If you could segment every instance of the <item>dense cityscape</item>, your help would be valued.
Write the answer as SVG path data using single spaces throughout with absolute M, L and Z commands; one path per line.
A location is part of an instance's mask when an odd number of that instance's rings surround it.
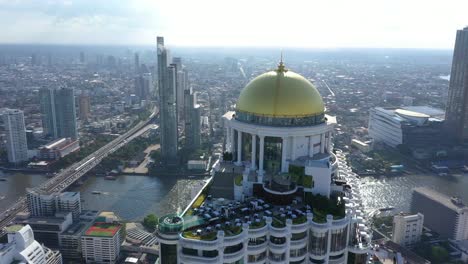
M 460 27 L 453 36 L 454 49 L 346 48 L 203 47 L 170 45 L 171 39 L 155 34 L 151 45 L 0 44 L 0 264 L 24 263 L 39 264 L 83 263 L 152 263 L 165 264 L 218 263 L 247 264 L 274 263 L 388 264 L 468 263 L 468 126 L 468 27 Z

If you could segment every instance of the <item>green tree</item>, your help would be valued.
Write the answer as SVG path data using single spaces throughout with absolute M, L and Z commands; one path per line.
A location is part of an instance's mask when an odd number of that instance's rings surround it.
M 435 263 L 444 263 L 448 261 L 449 261 L 449 255 L 448 251 L 444 248 L 440 246 L 433 246 L 431 249 L 431 260 Z
M 156 229 L 156 225 L 158 224 L 158 219 L 156 215 L 154 214 L 150 214 L 146 216 L 143 221 L 143 226 L 152 232 Z

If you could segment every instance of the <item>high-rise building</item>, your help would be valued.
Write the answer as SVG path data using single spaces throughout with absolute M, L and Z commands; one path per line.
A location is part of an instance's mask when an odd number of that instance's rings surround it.
M 7 142 L 7 148 L 8 162 L 16 164 L 24 162 L 28 160 L 28 153 L 26 133 L 23 111 L 11 109 L 5 109 L 2 114 L 4 126 L 5 126 Z
M 138 73 L 136 74 L 140 73 L 140 67 L 139 58 L 139 54 L 137 53 L 135 53 L 134 57 L 134 61 L 135 73 Z
M 153 85 L 151 73 L 144 73 L 135 77 L 135 95 L 139 97 L 140 100 L 148 100 L 150 96 L 150 89 L 151 91 Z
M 161 140 L 161 153 L 164 161 L 168 164 L 174 164 L 177 162 L 178 142 L 178 133 L 177 110 L 176 100 L 177 82 L 177 70 L 174 64 L 169 65 L 168 60 L 168 56 L 166 48 L 164 46 L 164 41 L 163 37 L 157 37 L 158 61 L 158 81 L 160 106 Z
M 174 57 L 173 59 L 173 63 L 176 67 L 177 73 L 177 77 L 176 98 L 177 110 L 178 114 L 178 118 L 179 122 L 183 122 L 181 121 L 185 119 L 184 103 L 184 99 L 185 93 L 184 91 L 188 89 L 187 70 L 183 69 L 182 60 L 180 57 Z
M 8 235 L 8 243 L 4 244 L 0 244 L 0 264 L 22 263 L 37 264 L 62 264 L 62 257 L 60 252 L 51 250 L 43 246 L 36 241 L 32 230 L 29 225 L 23 226 L 19 225 L 15 225 L 6 228 Z
M 83 93 L 82 92 L 79 98 L 79 116 L 82 122 L 88 122 L 89 119 L 91 115 L 90 96 Z
M 81 212 L 80 192 L 66 192 L 55 194 L 43 194 L 38 192 L 33 189 L 27 189 L 27 205 L 31 216 L 54 216 L 56 212 L 68 212 L 72 213 L 73 219 L 77 219 Z
M 414 214 L 405 213 L 401 213 L 393 216 L 393 224 L 392 241 L 404 247 L 409 247 L 420 241 L 422 233 L 424 220 L 424 216 L 420 213 Z
M 185 130 L 186 146 L 190 149 L 198 149 L 201 143 L 200 134 L 200 106 L 196 102 L 196 94 L 192 92 L 192 87 L 184 91 L 185 96 L 184 97 L 184 102 Z
M 446 124 L 449 131 L 458 141 L 464 141 L 468 140 L 468 63 L 468 26 L 463 29 L 457 31 L 452 63 L 452 68 L 451 70 L 447 105 L 446 112 Z
M 433 231 L 438 233 L 441 237 L 458 240 L 468 239 L 468 209 L 459 198 L 446 196 L 434 190 L 424 187 L 418 187 L 413 190 L 411 205 L 411 212 L 415 214 L 420 213 L 424 215 L 424 225 Z
M 81 63 L 83 63 L 81 64 L 85 63 L 85 55 L 83 51 L 80 52 L 80 58 L 79 56 L 80 62 Z
M 40 97 L 42 117 L 42 123 L 45 134 L 50 136 L 53 138 L 78 138 L 76 119 L 76 112 L 74 92 L 73 88 L 68 88 L 52 89 L 44 88 L 40 90 Z
M 333 129 L 337 125 L 335 116 L 326 115 L 323 100 L 315 86 L 302 76 L 287 69 L 281 61 L 277 69 L 263 74 L 252 80 L 241 92 L 234 111 L 227 112 L 222 117 L 227 140 L 223 158 L 213 171 L 214 179 L 209 190 L 204 188 L 199 196 L 212 196 L 201 204 L 185 209 L 204 219 L 194 224 L 186 222 L 186 213 L 168 215 L 161 218 L 156 233 L 159 240 L 160 264 L 189 263 L 349 263 L 360 264 L 367 263 L 371 244 L 369 224 L 364 218 L 360 206 L 359 189 L 356 185 L 356 176 L 343 161 L 345 157 L 342 152 L 333 148 Z M 325 202 L 327 198 L 339 201 L 341 209 L 335 210 L 325 204 L 338 204 Z M 315 209 L 320 206 L 327 212 L 320 213 Z M 237 204 L 236 208 L 227 205 Z M 220 214 L 224 219 L 219 222 Z

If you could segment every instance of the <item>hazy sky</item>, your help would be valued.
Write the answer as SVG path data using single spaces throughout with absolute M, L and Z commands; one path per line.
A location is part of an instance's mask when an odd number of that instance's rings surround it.
M 53 43 L 76 44 L 139 44 L 150 45 L 154 43 L 156 35 L 164 35 L 168 44 L 183 46 L 257 46 L 326 48 L 341 47 L 442 48 L 453 48 L 456 30 L 468 26 L 468 0 L 282 0 L 171 0 L 167 1 L 153 0 L 0 0 L 0 43 Z

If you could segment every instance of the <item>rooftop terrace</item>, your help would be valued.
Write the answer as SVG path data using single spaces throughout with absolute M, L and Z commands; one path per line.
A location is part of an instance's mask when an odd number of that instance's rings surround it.
M 86 236 L 103 237 L 112 237 L 120 230 L 121 226 L 120 224 L 109 223 L 95 222 L 91 227 L 86 230 L 85 234 Z

